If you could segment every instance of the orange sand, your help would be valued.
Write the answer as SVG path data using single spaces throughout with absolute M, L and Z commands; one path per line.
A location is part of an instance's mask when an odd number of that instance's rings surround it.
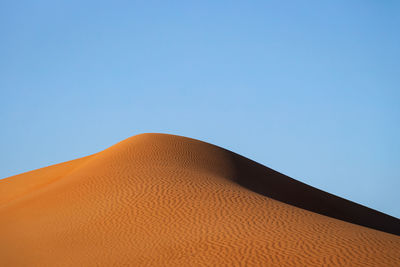
M 130 138 L 94 155 L 14 176 L 0 181 L 0 266 L 222 266 L 400 266 L 400 223 L 397 219 L 305 185 L 225 149 L 193 139 L 163 134 L 143 134 Z

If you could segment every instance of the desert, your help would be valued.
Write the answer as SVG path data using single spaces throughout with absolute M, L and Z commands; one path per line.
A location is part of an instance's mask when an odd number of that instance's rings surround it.
M 400 266 L 400 221 L 396 218 L 330 194 L 302 183 L 235 153 L 211 144 L 185 137 L 166 134 L 147 133 L 134 136 L 93 155 L 28 172 L 0 180 L 0 266 Z

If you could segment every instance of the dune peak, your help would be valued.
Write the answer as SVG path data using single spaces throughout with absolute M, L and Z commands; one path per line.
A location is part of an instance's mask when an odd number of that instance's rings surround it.
M 138 265 L 157 266 L 207 265 L 292 266 L 314 266 L 329 265 L 352 266 L 395 266 L 400 256 L 400 224 L 398 219 L 309 186 L 249 159 L 218 146 L 190 138 L 168 134 L 146 133 L 128 138 L 100 152 L 87 157 L 51 166 L 0 180 L 0 252 L 0 265 L 5 266 Z

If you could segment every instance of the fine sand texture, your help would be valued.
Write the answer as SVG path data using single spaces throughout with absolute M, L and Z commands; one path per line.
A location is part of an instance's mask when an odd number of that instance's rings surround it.
M 0 180 L 0 266 L 375 266 L 400 266 L 400 223 L 398 219 L 338 197 L 304 184 L 232 152 L 210 144 L 185 137 L 163 134 L 142 134 L 127 139 L 97 154 L 44 168 Z

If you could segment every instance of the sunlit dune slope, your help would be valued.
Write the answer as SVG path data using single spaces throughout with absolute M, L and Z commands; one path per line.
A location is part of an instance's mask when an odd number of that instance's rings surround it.
M 398 219 L 334 196 L 299 182 L 234 153 L 216 146 L 188 138 L 162 134 L 142 134 L 130 138 L 94 155 L 48 167 L 0 180 L 0 266 L 236 266 L 321 266 L 325 265 L 348 266 L 400 266 L 400 223 Z

